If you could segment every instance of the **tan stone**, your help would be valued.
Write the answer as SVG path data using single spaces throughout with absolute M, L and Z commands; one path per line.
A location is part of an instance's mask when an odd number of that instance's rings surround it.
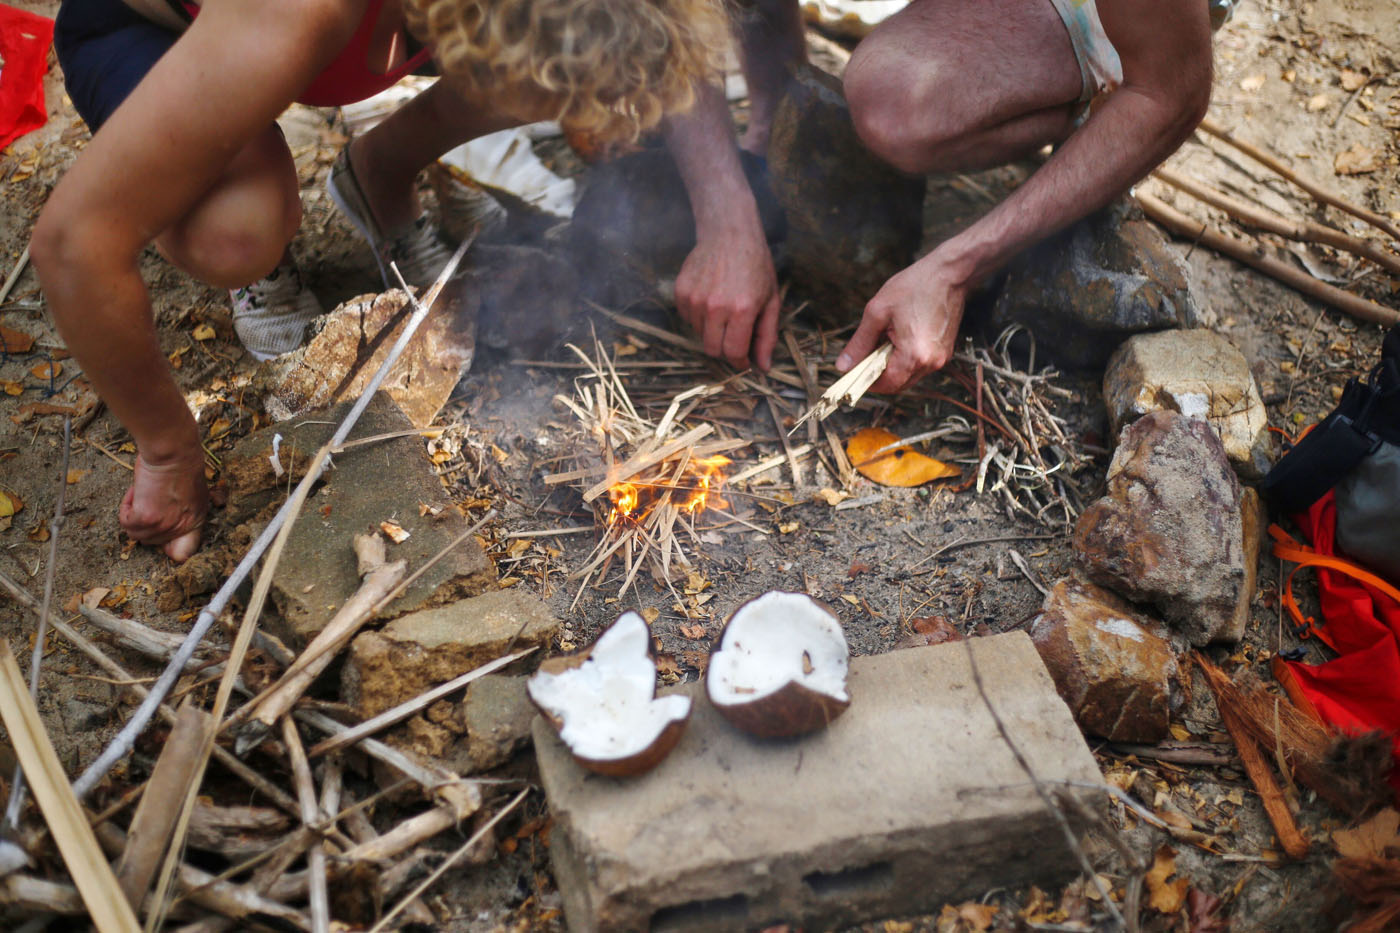
M 1218 433 L 1232 466 L 1245 479 L 1260 479 L 1269 467 L 1267 414 L 1258 388 L 1243 354 L 1223 337 L 1209 330 L 1193 329 L 1141 334 L 1126 340 L 1111 357 L 1104 378 L 1104 394 L 1115 436 L 1125 425 L 1152 411 L 1167 410 L 1206 420 Z
M 276 422 L 359 396 L 391 350 L 412 310 L 407 294 L 397 289 L 378 295 L 368 295 L 349 300 L 319 320 L 316 332 L 304 347 L 269 362 L 261 379 L 267 387 L 265 409 Z M 428 427 L 472 362 L 475 348 L 476 291 L 467 277 L 450 283 L 380 387 L 396 402 L 415 427 Z
M 513 650 L 551 645 L 560 625 L 541 601 L 519 589 L 489 592 L 440 607 L 404 615 L 378 631 L 363 633 L 354 640 L 342 674 L 343 698 L 365 719 L 500 657 Z
M 1085 732 L 1118 741 L 1154 743 L 1168 736 L 1177 663 L 1168 641 L 1160 635 L 1161 625 L 1105 589 L 1070 578 L 1056 583 L 1030 628 L 1031 636 L 1060 694 Z

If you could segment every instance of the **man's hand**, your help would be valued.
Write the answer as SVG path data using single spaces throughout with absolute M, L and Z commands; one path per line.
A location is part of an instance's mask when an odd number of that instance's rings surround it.
M 766 371 L 770 367 L 777 336 L 780 303 L 775 274 L 767 245 L 763 238 L 742 237 L 733 239 L 713 238 L 700 240 L 687 258 L 676 280 L 676 304 L 681 317 L 700 335 L 706 354 L 725 359 L 736 368 L 743 369 L 750 365 L 750 351 L 759 368 Z
M 895 347 L 884 373 L 870 390 L 881 393 L 896 393 L 916 382 L 924 376 L 943 367 L 952 358 L 958 327 L 962 317 L 968 288 L 964 276 L 956 273 L 953 266 L 943 261 L 936 251 L 892 277 L 866 306 L 859 326 L 837 360 L 837 370 L 846 372 L 876 349 L 886 339 Z
M 149 463 L 138 453 L 135 463 L 133 484 L 127 491 L 118 510 L 120 523 L 129 536 L 142 544 L 163 546 L 164 553 L 177 563 L 185 562 L 199 547 L 202 526 L 208 507 L 208 493 L 204 478 L 202 450 L 196 446 L 194 450 L 174 459 L 158 463 Z

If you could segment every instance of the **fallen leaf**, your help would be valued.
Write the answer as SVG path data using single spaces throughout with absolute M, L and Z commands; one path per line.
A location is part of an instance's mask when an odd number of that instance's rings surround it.
M 10 380 L 5 380 L 0 383 L 7 395 L 18 396 L 22 394 L 24 389 L 21 383 Z
M 1183 725 L 1179 723 L 1171 723 L 1169 727 L 1170 732 L 1174 739 L 1181 741 L 1190 741 L 1193 737 L 1191 732 Z
M 780 523 L 778 524 L 777 529 L 780 534 L 789 534 L 797 530 L 800 526 L 800 522 L 796 521 L 790 521 L 792 522 Z
M 1146 874 L 1145 879 L 1149 893 L 1149 906 L 1158 912 L 1169 915 L 1176 915 L 1183 908 L 1190 883 L 1187 878 L 1179 878 L 1174 881 L 1167 881 L 1176 872 L 1175 859 L 1175 850 L 1165 845 L 1157 850 L 1152 867 Z
M 21 331 L 0 325 L 0 352 L 18 354 L 28 353 L 34 346 L 35 340 L 33 336 Z
M 899 440 L 892 432 L 877 428 L 867 428 L 856 433 L 847 443 L 847 454 L 852 463 L 863 476 L 882 485 L 901 487 L 918 486 L 936 479 L 959 476 L 957 468 L 921 454 L 906 446 L 876 456 L 878 452 Z
M 906 637 L 905 642 L 920 645 L 933 645 L 962 640 L 963 636 L 947 619 L 941 616 L 931 616 L 911 619 L 910 624 L 914 634 Z
M 15 494 L 0 490 L 0 518 L 6 518 L 14 515 L 23 509 L 24 505 L 21 499 Z
M 1347 858 L 1384 857 L 1389 849 L 1400 848 L 1400 814 L 1393 808 L 1385 808 L 1364 822 L 1353 828 L 1337 830 L 1332 833 L 1332 841 L 1340 855 Z
M 1319 112 L 1327 108 L 1331 102 L 1331 96 L 1325 93 L 1320 93 L 1310 97 L 1306 104 L 1306 110 L 1310 113 L 1314 113 Z
M 1351 175 L 1364 174 L 1376 171 L 1382 167 L 1382 155 L 1380 150 L 1368 147 L 1358 142 L 1354 144 L 1349 148 L 1338 153 L 1334 160 L 1334 171 L 1340 175 Z
M 1343 69 L 1340 78 L 1340 82 L 1343 89 L 1349 92 L 1356 91 L 1365 85 L 1369 80 L 1368 76 L 1350 69 Z
M 991 928 L 994 919 L 1000 908 L 994 905 L 967 902 L 957 907 L 958 917 L 969 925 L 971 929 L 980 933 Z
M 829 488 L 822 488 L 813 495 L 814 499 L 823 501 L 828 505 L 833 507 L 846 499 L 850 498 L 850 493 Z
M 110 592 L 110 588 L 100 587 L 95 587 L 83 594 L 81 601 L 82 605 L 90 609 L 97 609 L 102 602 Z
M 391 520 L 387 520 L 381 522 L 379 527 L 384 534 L 397 544 L 402 543 L 410 537 L 411 533 L 406 530 L 396 522 Z
M 70 485 L 77 483 L 91 471 L 83 469 L 70 469 L 66 476 L 66 483 Z
M 47 520 L 41 519 L 38 524 L 28 530 L 27 535 L 28 539 L 33 542 L 40 543 L 48 541 L 50 537 L 50 533 Z
M 703 626 L 695 625 L 693 626 L 682 626 L 678 629 L 682 637 L 692 640 L 702 641 L 708 638 L 708 630 Z
M 51 380 L 56 378 L 62 373 L 63 369 L 61 364 L 53 361 L 46 361 L 35 365 L 28 371 L 36 378 L 42 380 Z
M 1256 91 L 1262 87 L 1266 80 L 1266 76 L 1260 72 L 1246 77 L 1240 81 L 1240 89 L 1250 92 Z
M 853 606 L 859 607 L 860 603 L 856 596 L 849 594 L 842 594 L 840 598 Z
M 129 588 L 124 585 L 117 585 L 106 592 L 104 596 L 100 599 L 98 605 L 103 608 L 116 608 L 129 600 Z
M 206 341 L 212 339 L 216 336 L 216 331 L 209 323 L 201 323 L 194 328 L 192 334 L 193 339 L 197 341 Z
M 1228 919 L 1221 915 L 1222 899 L 1193 887 L 1189 893 L 1187 899 L 1189 926 L 1189 933 L 1227 933 L 1229 926 Z
M 655 607 L 647 607 L 642 610 L 641 614 L 644 620 L 649 624 L 654 623 L 660 615 L 660 610 Z

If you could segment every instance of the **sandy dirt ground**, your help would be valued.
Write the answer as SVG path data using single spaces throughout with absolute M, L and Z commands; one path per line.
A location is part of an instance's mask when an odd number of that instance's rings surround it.
M 939 487 L 900 491 L 862 484 L 855 497 L 874 497 L 867 506 L 840 511 L 800 494 L 783 471 L 770 472 L 733 511 L 756 529 L 717 521 L 695 563 L 706 585 L 682 605 L 649 580 L 619 600 L 616 580 L 580 595 L 568 576 L 594 544 L 588 536 L 532 539 L 526 551 L 509 549 L 500 534 L 591 522 L 574 491 L 544 485 L 545 464 L 565 453 L 577 429 L 550 399 L 570 392 L 572 372 L 483 355 L 441 416 L 461 441 L 461 460 L 443 479 L 472 515 L 490 504 L 501 510 L 492 553 L 502 574 L 537 592 L 567 622 L 559 649 L 584 645 L 623 609 L 654 610 L 668 679 L 694 679 L 722 619 L 745 599 L 771 588 L 806 590 L 835 606 L 858 655 L 891 650 L 915 615 L 943 615 L 967 632 L 1008 630 L 1023 624 L 1041 604 L 1041 593 L 1009 556 L 1017 548 L 1038 581 L 1053 582 L 1067 571 L 1071 552 L 1063 532 L 1009 519 L 993 499 Z M 1400 7 L 1391 0 L 1249 0 L 1217 37 L 1213 120 L 1353 201 L 1399 219 Z M 31 269 L 0 308 L 0 323 L 38 338 L 32 352 L 0 356 L 0 488 L 24 504 L 0 532 L 0 567 L 36 594 L 41 590 L 62 447 L 60 406 L 78 412 L 55 592 L 57 606 L 98 587 L 108 588 L 108 607 L 178 633 L 198 606 L 161 614 L 153 592 L 173 569 L 159 552 L 132 545 L 119 530 L 115 508 L 129 481 L 132 449 L 125 431 L 95 401 L 46 316 L 42 293 Z M 1302 800 L 1301 819 L 1319 843 L 1302 863 L 1282 863 L 1252 788 L 1239 770 L 1176 767 L 1123 756 L 1097 748 L 1104 769 L 1137 769 L 1162 793 L 1221 833 L 1233 858 L 1178 847 L 1178 872 L 1203 892 L 1223 898 L 1231 930 L 1324 930 L 1337 924 L 1328 911 L 1328 830 L 1339 823 L 1322 805 Z M 1275 424 L 1292 432 L 1327 413 L 1344 381 L 1374 363 L 1381 333 L 1207 250 L 1179 242 L 1210 325 L 1234 341 L 1248 358 Z M 241 397 L 254 364 L 232 335 L 227 295 L 196 283 L 149 251 L 142 260 L 165 352 L 184 392 L 215 401 L 202 425 L 214 457 L 253 427 L 258 408 Z M 451 930 L 562 929 L 540 829 L 544 800 L 537 796 L 528 815 L 510 825 L 497 861 L 453 873 L 432 900 Z M 371 256 L 323 194 L 325 172 L 345 136 L 334 112 L 300 110 L 284 120 L 302 181 L 306 217 L 293 248 L 326 306 L 378 288 Z M 16 263 L 46 196 L 89 137 L 61 88 L 56 67 L 48 80 L 49 124 L 0 154 L 0 279 Z M 79 770 L 128 712 L 110 683 L 60 642 L 49 654 L 40 707 L 66 768 Z M 1317 216 L 1354 233 L 1368 232 L 1342 213 L 1323 209 L 1255 163 L 1204 137 L 1196 137 L 1169 160 L 1175 169 L 1296 217 Z M 1271 250 L 1292 263 L 1394 308 L 1396 281 L 1347 255 L 1266 238 Z M 1266 671 L 1269 658 L 1298 642 L 1280 619 L 1276 561 L 1266 558 L 1247 643 L 1219 656 Z M 967 222 L 1015 171 L 938 180 L 931 185 L 930 232 Z M 1107 430 L 1096 373 L 1069 373 L 1057 380 L 1079 396 L 1060 409 L 1085 439 L 1102 438 Z M 842 436 L 876 422 L 910 434 L 947 413 L 932 404 L 838 414 L 832 422 Z M 1082 902 L 1082 885 L 1067 892 L 988 892 L 1003 921 L 1019 912 L 1035 920 L 1035 905 Z M 1178 722 L 1180 735 L 1222 741 L 1218 715 L 1201 690 Z M 10 600 L 0 598 L 0 631 L 18 650 L 29 644 L 34 618 Z M 976 929 L 971 920 L 926 917 L 869 925 L 871 930 Z M 1375 154 L 1373 171 L 1349 176 L 1333 170 L 1337 155 L 1356 147 Z M 671 359 L 598 321 L 600 336 L 645 358 Z M 1224 219 L 1154 180 L 1143 186 L 1203 219 Z M 930 563 L 920 561 L 949 542 L 1002 536 L 1026 539 L 962 548 Z M 115 778 L 121 786 L 148 770 L 152 747 L 146 744 Z M 1165 841 L 1142 825 L 1126 834 L 1137 851 L 1151 853 Z M 1121 886 L 1121 860 L 1096 842 L 1104 876 Z M 772 439 L 774 425 L 761 405 L 743 430 Z M 1148 910 L 1144 929 L 1187 929 Z M 1106 455 L 1099 455 L 1084 478 L 1090 488 L 1101 482 Z M 215 511 L 208 530 L 215 543 L 228 532 Z M 53 16 L 55 0 L 19 4 Z M 957 384 L 936 378 L 928 385 L 957 396 Z M 965 448 L 941 451 L 953 460 L 969 456 Z M 150 665 L 113 651 L 139 671 Z M 528 755 L 511 767 L 529 774 Z

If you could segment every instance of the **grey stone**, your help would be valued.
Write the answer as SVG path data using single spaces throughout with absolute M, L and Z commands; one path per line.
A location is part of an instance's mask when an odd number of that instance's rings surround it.
M 1101 368 L 1123 340 L 1134 333 L 1200 325 L 1200 314 L 1189 290 L 1189 270 L 1158 229 L 1122 200 L 1025 251 L 1010 264 L 992 310 L 989 323 L 996 332 L 1015 323 L 1025 326 L 1035 335 L 1038 347 L 1066 366 Z
M 857 136 L 839 80 L 808 64 L 796 71 L 775 111 L 768 153 L 773 190 L 786 215 L 788 228 L 784 251 L 793 279 L 824 311 L 846 322 L 861 314 L 865 305 L 890 277 L 911 263 L 922 238 L 922 209 L 926 180 L 921 176 L 906 176 L 874 156 Z
M 1223 337 L 1203 328 L 1142 334 L 1129 338 L 1113 353 L 1104 376 L 1104 394 L 1113 433 L 1117 435 L 1125 425 L 1151 411 L 1169 410 L 1206 420 L 1218 433 L 1230 462 L 1243 479 L 1260 480 L 1270 467 L 1267 412 L 1250 369 L 1241 351 Z
M 316 321 L 314 334 L 303 347 L 265 363 L 258 377 L 259 386 L 265 393 L 264 406 L 272 420 L 281 421 L 346 400 L 354 400 L 362 393 L 396 342 L 411 312 L 408 295 L 398 289 L 383 294 L 361 296 L 346 302 Z M 382 383 L 380 389 L 394 399 L 414 427 L 428 427 L 474 359 L 478 292 L 473 278 L 462 275 L 450 281 Z
M 1177 661 L 1160 625 L 1108 591 L 1070 578 L 1055 584 L 1029 632 L 1059 691 L 1082 728 L 1088 733 L 1119 741 L 1154 743 L 1168 736 L 1171 712 L 1180 699 L 1176 689 Z
M 1253 490 L 1242 490 L 1218 436 L 1206 422 L 1166 410 L 1147 414 L 1124 430 L 1108 470 L 1108 494 L 1086 507 L 1075 528 L 1074 553 L 1091 580 L 1134 601 L 1153 604 L 1171 626 L 1198 648 L 1214 641 L 1237 642 L 1243 635 L 1254 590 L 1258 552 L 1258 500 Z
M 465 697 L 455 710 L 456 724 L 465 729 L 466 735 L 455 743 L 447 756 L 449 767 L 463 775 L 491 769 L 505 763 L 531 740 L 531 724 L 538 712 L 526 693 L 526 677 L 493 674 L 469 684 Z
M 679 688 L 696 699 L 689 726 L 673 752 L 652 771 L 635 779 L 602 778 L 581 769 L 542 718 L 534 722 L 536 753 L 555 825 L 549 848 L 570 931 L 739 930 L 780 923 L 832 928 L 878 917 L 921 912 L 995 888 L 1055 884 L 1077 871 L 1062 834 L 1026 780 L 973 685 L 965 644 L 951 643 L 852 659 L 849 677 L 850 709 L 825 730 L 796 739 L 762 741 L 733 729 L 707 701 L 698 683 Z M 1101 783 L 1098 767 L 1026 635 L 1017 631 L 970 642 L 991 702 L 1040 779 Z M 1074 791 L 1092 807 L 1095 793 Z
M 480 300 L 477 335 L 481 345 L 527 359 L 540 358 L 565 343 L 575 329 L 584 325 L 588 317 L 578 313 L 578 278 L 570 262 L 555 253 L 531 246 L 483 244 L 472 248 L 465 260 Z
M 360 583 L 351 544 L 353 535 L 376 530 L 384 520 L 396 520 L 411 536 L 401 544 L 388 544 L 389 560 L 405 559 L 411 573 L 467 530 L 466 519 L 452 504 L 427 458 L 421 437 L 404 436 L 348 449 L 335 456 L 321 486 L 306 501 L 279 562 L 270 596 L 278 613 L 268 621 L 272 633 L 299 647 L 319 632 Z M 229 510 L 231 522 L 256 512 L 275 498 L 286 496 L 290 477 L 277 477 L 270 460 L 274 435 L 281 435 L 277 459 L 293 480 L 304 475 L 309 459 L 330 437 L 351 405 L 346 403 L 323 413 L 304 417 L 251 434 L 224 461 L 230 485 Z M 389 617 L 478 594 L 495 586 L 495 569 L 476 538 L 468 538 L 417 580 L 385 610 Z M 370 402 L 351 435 L 351 439 L 405 431 L 413 427 L 391 399 L 379 392 Z M 421 514 L 420 504 L 439 509 L 436 514 Z
M 541 601 L 520 589 L 496 590 L 441 606 L 405 615 L 377 631 L 361 633 L 353 642 L 342 673 L 342 695 L 362 718 L 368 718 L 506 654 L 511 650 L 549 646 L 558 632 L 559 623 Z

